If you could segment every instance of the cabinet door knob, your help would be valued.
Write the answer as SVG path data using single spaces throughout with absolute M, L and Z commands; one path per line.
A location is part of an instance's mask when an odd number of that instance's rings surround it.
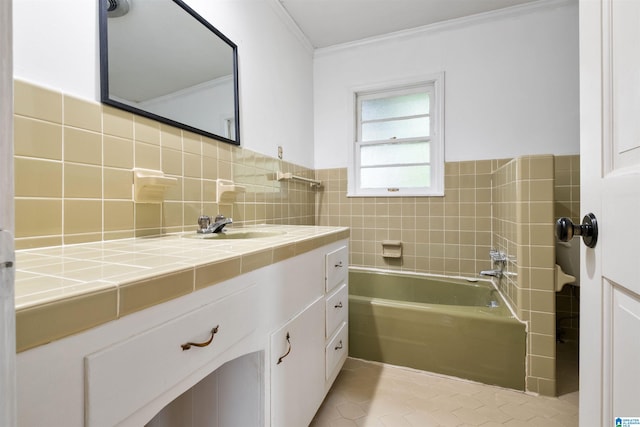
M 333 266 L 337 268 L 339 267 L 343 267 L 343 265 L 342 261 L 339 261 L 338 263 Z
M 286 340 L 288 345 L 288 349 L 287 349 L 286 353 L 279 357 L 277 364 L 281 364 L 283 361 L 283 359 L 287 357 L 291 351 L 292 347 L 291 344 L 289 331 L 286 335 Z
M 334 305 L 334 308 L 343 308 L 343 305 L 341 301 L 338 304 Z
M 218 325 L 212 329 L 210 338 L 207 341 L 199 343 L 192 342 L 188 342 L 184 344 L 180 345 L 183 351 L 188 350 L 193 346 L 200 347 L 205 347 L 209 345 L 213 342 L 214 336 L 219 330 L 219 325 Z
M 334 350 L 338 350 L 343 348 L 343 343 L 341 339 L 338 344 L 335 346 Z

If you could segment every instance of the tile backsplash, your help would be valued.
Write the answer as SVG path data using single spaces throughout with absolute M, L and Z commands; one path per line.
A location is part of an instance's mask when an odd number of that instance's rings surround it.
M 314 225 L 316 191 L 303 184 L 275 180 L 275 171 L 292 172 L 299 176 L 313 177 L 313 170 L 259 154 L 97 103 L 75 98 L 66 94 L 19 81 L 14 81 L 14 96 L 16 248 L 20 249 L 123 238 L 193 230 L 200 214 L 215 216 L 218 212 L 232 218 L 238 225 L 265 223 Z M 133 196 L 133 168 L 160 170 L 177 180 L 177 185 L 170 188 L 163 203 L 135 203 Z M 232 199 L 225 198 L 217 205 L 215 183 L 218 178 L 229 179 L 247 189 Z

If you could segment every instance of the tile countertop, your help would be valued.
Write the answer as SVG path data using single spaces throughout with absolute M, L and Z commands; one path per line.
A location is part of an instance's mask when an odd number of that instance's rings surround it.
M 16 277 L 15 286 L 17 351 L 23 351 L 90 328 L 232 278 L 239 275 L 349 237 L 349 229 L 345 227 L 262 225 L 243 228 L 231 228 L 230 231 L 266 231 L 283 233 L 255 239 L 198 239 L 182 237 L 195 232 L 43 248 L 16 251 Z

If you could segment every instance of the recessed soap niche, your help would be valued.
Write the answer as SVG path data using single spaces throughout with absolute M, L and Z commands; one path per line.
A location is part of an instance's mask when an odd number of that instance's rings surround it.
M 174 426 L 189 427 L 228 427 L 265 425 L 263 417 L 264 409 L 264 371 L 263 367 L 264 359 L 263 352 L 254 352 L 239 357 L 224 364 L 172 401 L 144 426 L 149 427 L 170 427 Z

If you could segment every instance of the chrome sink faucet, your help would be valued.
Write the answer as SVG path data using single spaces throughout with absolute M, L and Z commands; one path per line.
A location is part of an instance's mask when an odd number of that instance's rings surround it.
M 198 218 L 198 222 L 199 228 L 196 232 L 204 234 L 211 233 L 218 233 L 222 232 L 225 226 L 233 223 L 232 218 L 227 218 L 219 213 L 214 219 L 213 224 L 211 221 L 211 217 L 203 215 Z

